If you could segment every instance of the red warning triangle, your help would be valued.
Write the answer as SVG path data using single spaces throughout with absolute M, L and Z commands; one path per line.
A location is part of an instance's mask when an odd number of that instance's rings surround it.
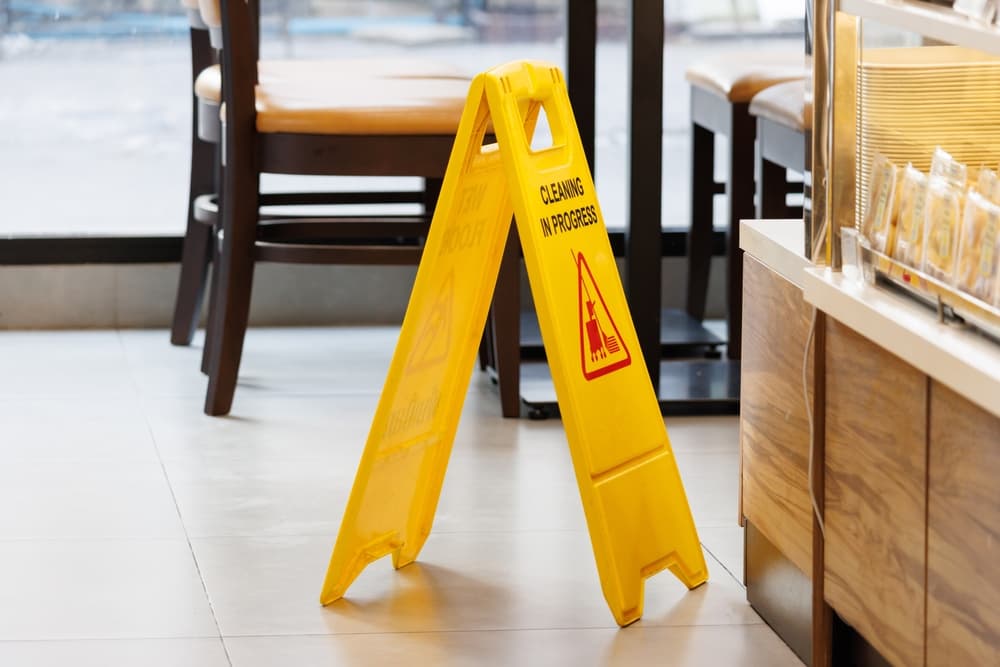
M 586 380 L 590 381 L 631 365 L 631 356 L 598 287 L 582 253 L 577 253 L 575 257 L 578 270 L 578 300 L 579 308 L 581 365 L 583 374 Z
M 437 298 L 423 322 L 419 333 L 416 337 L 407 370 L 414 371 L 424 370 L 435 366 L 444 361 L 450 348 L 450 337 L 452 321 L 452 304 L 454 296 L 454 271 L 444 281 Z

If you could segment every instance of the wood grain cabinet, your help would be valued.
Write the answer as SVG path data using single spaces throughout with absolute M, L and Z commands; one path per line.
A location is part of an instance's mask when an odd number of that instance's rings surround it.
M 927 665 L 1000 665 L 1000 420 L 937 382 L 931 382 L 928 498 L 927 607 Z
M 742 510 L 745 517 L 806 575 L 810 575 L 812 567 L 812 512 L 807 488 L 808 470 L 809 427 L 805 407 L 802 367 L 810 323 L 810 309 L 803 301 L 801 289 L 748 255 L 744 255 L 743 349 L 741 371 Z M 807 385 L 812 387 L 812 364 L 808 363 Z
M 827 317 L 826 356 L 825 499 L 825 598 L 843 619 L 861 633 L 886 659 L 896 665 L 924 665 L 927 440 L 928 378 L 908 364 L 833 319 Z

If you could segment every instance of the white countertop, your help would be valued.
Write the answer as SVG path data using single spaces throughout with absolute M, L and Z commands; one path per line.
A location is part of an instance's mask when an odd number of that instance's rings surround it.
M 804 224 L 800 218 L 790 220 L 750 220 L 741 222 L 740 246 L 743 250 L 775 272 L 801 288 L 802 284 L 803 271 L 812 265 L 804 256 Z
M 741 226 L 741 247 L 753 257 L 801 288 L 806 301 L 902 359 L 935 380 L 940 382 L 991 413 L 1000 416 L 1000 346 L 977 332 L 953 323 L 947 324 L 939 322 L 934 311 L 907 297 L 882 287 L 860 284 L 842 273 L 815 266 L 804 257 L 803 242 L 804 226 L 800 220 L 758 220 L 743 222 Z
M 804 271 L 803 294 L 806 301 L 894 354 L 932 378 L 940 382 L 991 413 L 1000 416 L 1000 346 L 979 333 L 956 324 L 939 322 L 934 311 L 910 298 L 882 287 L 863 284 L 822 267 L 814 267 Z

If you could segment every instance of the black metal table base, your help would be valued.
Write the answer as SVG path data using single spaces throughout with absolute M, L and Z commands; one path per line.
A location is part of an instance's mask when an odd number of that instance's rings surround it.
M 719 349 L 725 344 L 725 340 L 715 334 L 681 309 L 663 309 L 661 313 L 661 348 L 660 352 L 661 358 L 717 358 L 721 356 Z M 545 354 L 539 325 L 534 311 L 523 311 L 521 315 L 520 336 L 522 360 L 545 360 Z
M 668 415 L 738 415 L 740 371 L 739 362 L 721 358 L 725 341 L 680 309 L 663 309 L 661 315 L 660 370 L 658 388 L 662 414 Z M 547 364 L 539 326 L 534 311 L 524 311 L 521 316 L 520 337 L 521 348 L 520 383 L 521 416 L 544 418 L 559 415 L 555 391 Z M 487 373 L 496 382 L 495 368 L 487 367 Z
M 739 408 L 739 394 L 740 370 L 738 361 L 701 359 L 695 360 L 662 360 L 660 367 L 659 399 L 662 414 L 670 416 L 691 415 L 737 415 Z M 559 410 L 554 387 L 547 363 L 526 361 L 521 363 L 520 378 L 522 413 L 532 418 L 545 418 L 559 416 Z

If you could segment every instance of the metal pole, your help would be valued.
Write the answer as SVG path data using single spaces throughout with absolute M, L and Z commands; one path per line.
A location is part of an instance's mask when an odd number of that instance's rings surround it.
M 661 223 L 664 9 L 662 0 L 631 0 L 629 23 L 629 73 L 630 109 L 628 158 L 629 210 L 625 233 L 626 253 L 626 286 L 631 311 L 646 365 L 655 389 L 659 390 L 661 307 Z
M 596 88 L 595 84 L 596 78 L 597 4 L 596 0 L 567 0 L 567 18 L 566 61 L 568 92 L 587 159 L 593 174 L 595 170 L 594 144 L 596 128 L 595 113 Z

